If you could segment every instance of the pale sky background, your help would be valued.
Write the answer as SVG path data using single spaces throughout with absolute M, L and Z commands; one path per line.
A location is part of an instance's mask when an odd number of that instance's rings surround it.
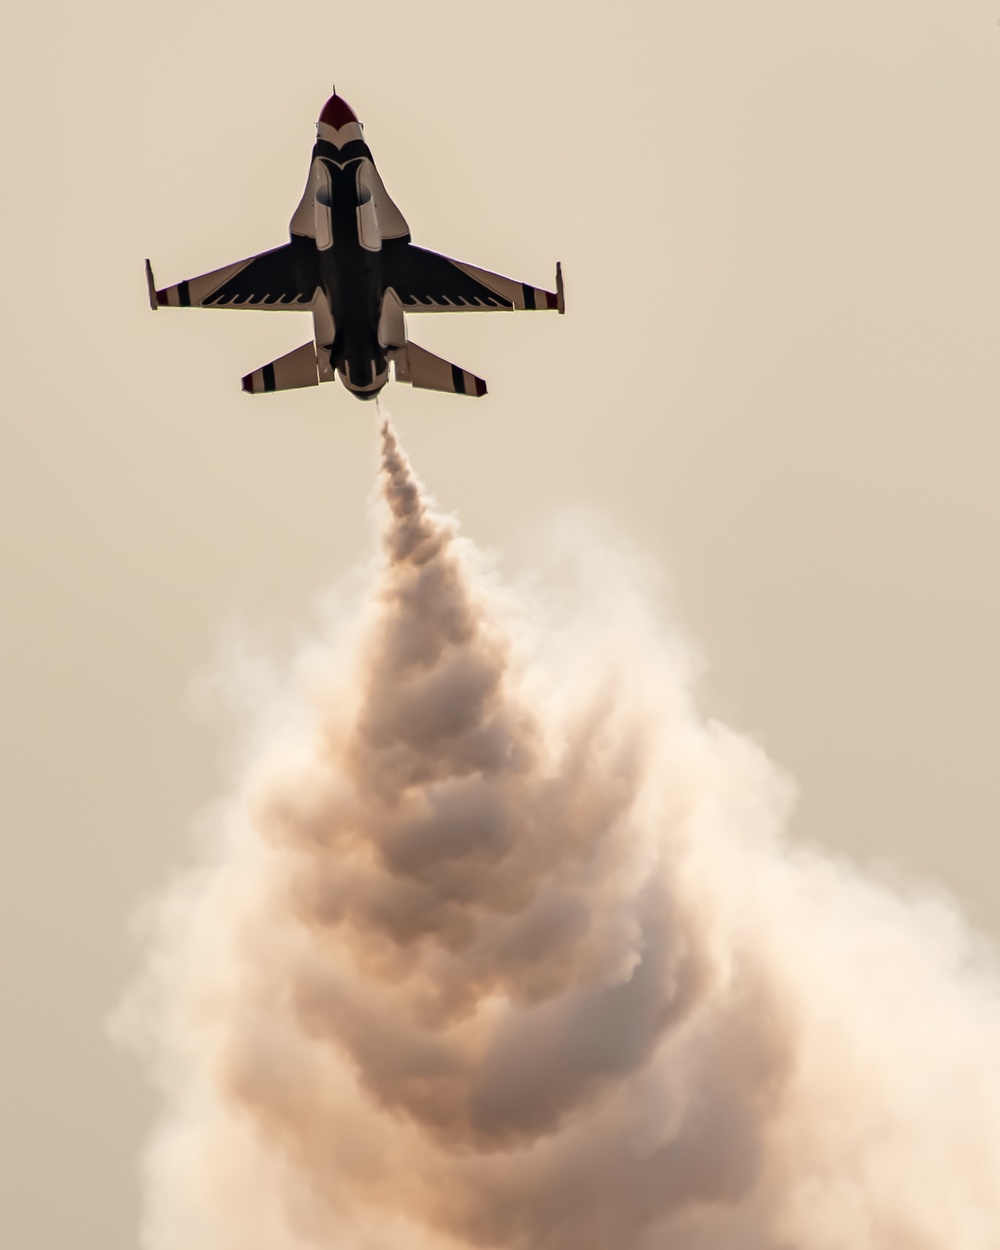
M 281 639 L 312 622 L 316 594 L 368 552 L 374 413 L 335 387 L 255 399 L 239 392 L 239 377 L 307 338 L 307 316 L 148 310 L 141 268 L 148 253 L 163 285 L 281 243 L 304 183 L 317 114 L 333 82 L 361 116 L 379 169 L 419 243 L 544 286 L 558 257 L 566 269 L 568 317 L 436 317 L 410 321 L 416 339 L 489 380 L 483 402 L 390 389 L 389 406 L 418 472 L 476 542 L 505 552 L 563 506 L 592 508 L 661 566 L 683 623 L 708 657 L 703 706 L 759 741 L 801 788 L 793 832 L 908 879 L 941 883 L 980 928 L 1000 936 L 1000 423 L 1000 3 L 976 0 L 713 0 L 337 4 L 216 1 L 36 3 L 5 6 L 0 41 L 3 134 L 2 449 L 0 456 L 3 1009 L 0 1120 L 0 1246 L 121 1250 L 136 1244 L 138 1151 L 153 1108 L 137 1067 L 111 1048 L 104 1022 L 138 960 L 129 918 L 187 856 L 190 824 L 223 787 L 224 734 L 196 712 L 190 688 L 211 665 L 225 623 L 242 618 Z

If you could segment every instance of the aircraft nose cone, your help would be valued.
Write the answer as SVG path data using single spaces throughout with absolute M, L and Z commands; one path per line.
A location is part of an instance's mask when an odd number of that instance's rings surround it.
M 319 122 L 338 130 L 346 124 L 359 122 L 357 116 L 348 104 L 339 95 L 335 94 L 327 100 L 319 117 Z

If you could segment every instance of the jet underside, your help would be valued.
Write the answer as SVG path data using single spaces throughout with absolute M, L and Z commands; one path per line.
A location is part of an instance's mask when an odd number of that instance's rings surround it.
M 406 313 L 500 310 L 565 310 L 560 269 L 557 265 L 556 292 L 540 289 L 414 246 L 407 223 L 385 189 L 354 112 L 335 94 L 321 112 L 305 193 L 291 220 L 289 243 L 220 269 L 157 291 L 146 261 L 151 306 L 310 311 L 313 318 L 313 337 L 302 346 L 243 377 L 243 389 L 254 394 L 316 385 L 337 378 L 359 399 L 375 398 L 394 372 L 396 380 L 427 389 L 480 396 L 486 393 L 485 381 L 419 347 L 407 337 Z

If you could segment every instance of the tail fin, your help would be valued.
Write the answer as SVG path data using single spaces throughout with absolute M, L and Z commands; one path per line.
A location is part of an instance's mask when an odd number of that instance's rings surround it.
M 412 342 L 407 342 L 403 347 L 390 354 L 395 366 L 396 381 L 408 383 L 417 388 L 481 397 L 487 393 L 486 382 L 477 376 L 450 363 Z
M 315 343 L 311 341 L 243 377 L 242 390 L 249 393 L 257 394 L 318 385 L 320 380 Z

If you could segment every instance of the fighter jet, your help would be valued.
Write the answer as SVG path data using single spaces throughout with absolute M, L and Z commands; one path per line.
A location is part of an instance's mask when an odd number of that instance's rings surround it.
M 421 388 L 481 397 L 487 392 L 484 380 L 408 340 L 406 313 L 496 310 L 566 310 L 561 270 L 557 263 L 554 293 L 412 245 L 406 220 L 385 189 L 355 112 L 335 90 L 320 113 L 306 189 L 290 223 L 289 243 L 163 289 L 156 288 L 149 260 L 145 264 L 150 306 L 310 311 L 314 320 L 311 340 L 242 378 L 242 390 L 254 394 L 318 385 L 337 378 L 360 400 L 372 400 L 388 382 L 391 369 L 396 380 Z

